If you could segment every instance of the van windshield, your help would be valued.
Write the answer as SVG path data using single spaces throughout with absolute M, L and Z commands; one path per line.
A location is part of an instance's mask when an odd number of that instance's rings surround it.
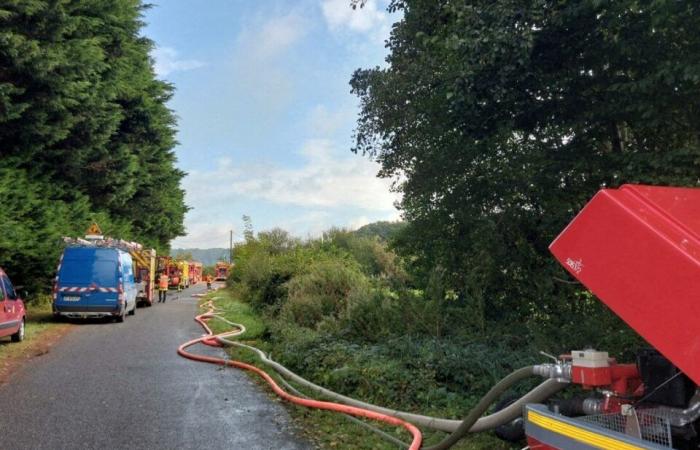
M 117 262 L 112 259 L 104 259 L 94 254 L 87 257 L 89 255 L 79 255 L 85 258 L 75 258 L 69 257 L 64 259 L 59 274 L 59 279 L 62 285 L 66 286 L 71 285 L 81 285 L 85 286 L 93 284 L 103 287 L 116 287 L 118 278 L 117 269 Z

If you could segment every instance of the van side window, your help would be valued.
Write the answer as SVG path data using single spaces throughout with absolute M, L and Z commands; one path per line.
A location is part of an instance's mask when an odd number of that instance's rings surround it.
M 126 273 L 126 278 L 130 283 L 134 283 L 134 282 L 133 261 L 128 258 L 127 257 L 127 262 L 125 266 L 127 274 Z
M 17 295 L 12 284 L 9 279 L 6 275 L 2 275 L 0 278 L 1 281 L 5 292 L 8 300 L 15 300 L 17 299 Z
M 126 255 L 122 255 L 122 263 L 123 277 L 125 282 L 129 283 L 133 283 L 133 276 L 131 262 L 127 256 Z

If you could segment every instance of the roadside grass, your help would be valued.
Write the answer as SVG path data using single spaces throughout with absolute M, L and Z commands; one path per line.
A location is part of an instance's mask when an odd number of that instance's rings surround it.
M 207 295 L 206 300 L 214 299 L 214 303 L 217 308 L 220 315 L 230 321 L 244 325 L 246 328 L 246 333 L 241 338 L 245 340 L 255 340 L 262 337 L 266 329 L 264 322 L 252 309 L 249 305 L 235 300 L 229 291 L 221 289 Z M 230 325 L 222 321 L 213 319 L 209 321 L 209 326 L 217 333 L 223 332 L 231 329 Z
M 66 323 L 57 323 L 53 318 L 50 302 L 45 298 L 41 297 L 27 303 L 25 338 L 22 342 L 18 343 L 11 342 L 10 337 L 0 338 L 0 382 L 4 381 L 16 364 L 24 360 L 47 353 L 51 345 L 73 325 Z
M 304 436 L 320 448 L 326 449 L 389 450 L 397 449 L 397 445 L 383 439 L 371 431 L 349 420 L 341 414 L 307 408 L 288 403 L 284 403 Z M 267 352 L 272 350 L 270 344 L 264 340 L 266 329 L 265 321 L 247 304 L 236 299 L 233 293 L 227 289 L 221 289 L 206 296 L 202 301 L 213 299 L 220 315 L 230 321 L 244 325 L 248 331 L 237 339 Z M 498 439 L 490 433 L 480 433 L 466 438 L 452 448 L 456 450 L 507 450 L 520 448 L 522 446 L 512 446 Z M 281 385 L 279 376 L 262 363 L 252 352 L 234 347 L 225 349 L 230 357 L 263 368 Z M 405 442 L 410 441 L 410 435 L 402 428 L 379 424 L 373 421 L 366 422 Z M 429 445 L 439 442 L 447 434 L 423 429 L 424 442 Z M 212 318 L 208 323 L 215 334 L 232 329 L 229 324 Z M 264 386 L 271 397 L 278 399 L 259 377 L 253 376 L 254 380 Z M 303 392 L 303 388 L 292 384 L 293 386 Z

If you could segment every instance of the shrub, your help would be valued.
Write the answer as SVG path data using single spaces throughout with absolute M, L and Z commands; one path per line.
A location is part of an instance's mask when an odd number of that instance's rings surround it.
M 287 285 L 288 293 L 288 300 L 282 307 L 282 317 L 301 326 L 308 328 L 313 328 L 326 317 L 336 319 L 345 313 L 348 307 L 348 301 L 355 291 L 367 292 L 368 286 L 368 280 L 350 260 L 336 258 L 321 260 L 314 263 L 310 268 L 309 272 L 291 279 Z

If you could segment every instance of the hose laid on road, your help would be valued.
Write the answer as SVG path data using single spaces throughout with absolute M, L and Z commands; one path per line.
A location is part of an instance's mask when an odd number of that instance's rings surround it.
M 342 403 L 400 418 L 423 427 L 451 433 L 457 431 L 462 424 L 462 420 L 445 419 L 395 410 L 368 403 L 339 394 L 309 381 L 278 363 L 259 349 L 239 342 L 230 340 L 223 336 L 217 336 L 216 340 L 225 345 L 234 346 L 247 349 L 257 354 L 261 361 L 272 368 L 281 375 L 311 390 L 320 395 Z M 523 405 L 527 403 L 538 403 L 550 397 L 570 384 L 548 379 L 521 397 L 515 402 L 502 410 L 480 418 L 468 430 L 472 433 L 490 430 L 509 422 L 521 415 Z M 227 320 L 214 314 L 213 317 L 239 328 L 245 329 L 242 325 Z
M 358 425 L 363 427 L 376 434 L 382 438 L 397 445 L 401 448 L 408 448 L 410 445 L 383 431 L 376 427 L 362 421 L 348 414 L 340 413 L 347 419 Z M 216 340 L 225 345 L 239 346 L 254 351 L 262 358 L 266 358 L 266 355 L 257 348 L 226 339 L 218 335 Z M 212 314 L 210 318 L 215 318 L 239 329 L 235 336 L 240 336 L 246 332 L 245 325 L 232 322 L 224 318 L 217 314 Z M 290 384 L 281 373 L 277 372 L 280 381 L 287 389 L 287 390 L 300 397 L 307 398 L 311 398 L 301 392 Z
M 206 319 L 215 318 L 237 328 L 237 331 L 212 335 L 207 345 L 215 343 L 247 349 L 257 354 L 261 361 L 275 370 L 286 385 L 293 390 L 283 377 L 286 377 L 312 390 L 318 394 L 352 406 L 412 422 L 418 425 L 452 433 L 435 446 L 422 448 L 425 450 L 445 450 L 453 446 L 467 434 L 493 429 L 502 424 L 507 423 L 521 415 L 523 405 L 527 403 L 540 402 L 563 389 L 569 384 L 550 379 L 539 385 L 510 405 L 502 410 L 487 416 L 481 417 L 484 412 L 506 391 L 518 382 L 534 375 L 532 366 L 524 367 L 513 372 L 494 385 L 463 420 L 450 420 L 398 411 L 363 402 L 334 392 L 317 385 L 301 377 L 275 361 L 259 349 L 227 338 L 243 334 L 246 330 L 242 324 L 232 322 L 215 313 L 216 309 L 211 299 L 206 305 L 210 308 L 209 312 L 203 315 Z M 370 426 L 372 431 L 386 434 Z M 391 441 L 400 445 L 394 437 Z
M 217 339 L 239 335 L 246 329 L 244 328 L 215 335 L 205 321 L 214 316 L 215 309 L 211 300 L 202 306 L 210 308 L 206 313 L 198 315 L 194 318 L 205 330 L 207 334 L 201 337 L 189 341 L 179 346 L 177 351 L 179 355 L 189 359 L 219 365 L 226 365 L 254 372 L 266 381 L 277 395 L 284 399 L 293 403 L 308 407 L 344 413 L 357 417 L 363 417 L 393 425 L 404 427 L 413 437 L 409 450 L 420 450 L 422 442 L 422 435 L 419 429 L 410 423 L 395 417 L 365 409 L 336 403 L 303 398 L 290 394 L 281 388 L 269 374 L 254 366 L 235 360 L 227 360 L 222 358 L 191 353 L 186 350 L 187 348 L 200 343 L 212 346 L 220 346 Z
M 362 421 L 350 415 L 342 413 L 343 416 L 354 423 L 361 426 L 378 435 L 382 438 L 397 445 L 402 448 L 407 448 L 411 445 L 406 443 L 383 431 L 376 427 Z M 260 350 L 254 347 L 234 341 L 229 340 L 217 334 L 216 340 L 223 345 L 236 346 L 251 350 L 257 354 L 264 364 L 268 364 L 271 360 Z M 311 398 L 293 387 L 280 371 L 276 372 L 282 384 L 295 395 L 305 398 Z M 217 314 L 212 314 L 211 317 L 219 320 L 239 329 L 235 336 L 240 336 L 246 332 L 246 327 L 242 324 L 232 322 L 224 318 Z M 294 376 L 301 380 L 306 380 L 296 375 Z M 285 366 L 278 365 L 286 370 Z M 289 371 L 288 372 L 293 374 L 293 372 Z

